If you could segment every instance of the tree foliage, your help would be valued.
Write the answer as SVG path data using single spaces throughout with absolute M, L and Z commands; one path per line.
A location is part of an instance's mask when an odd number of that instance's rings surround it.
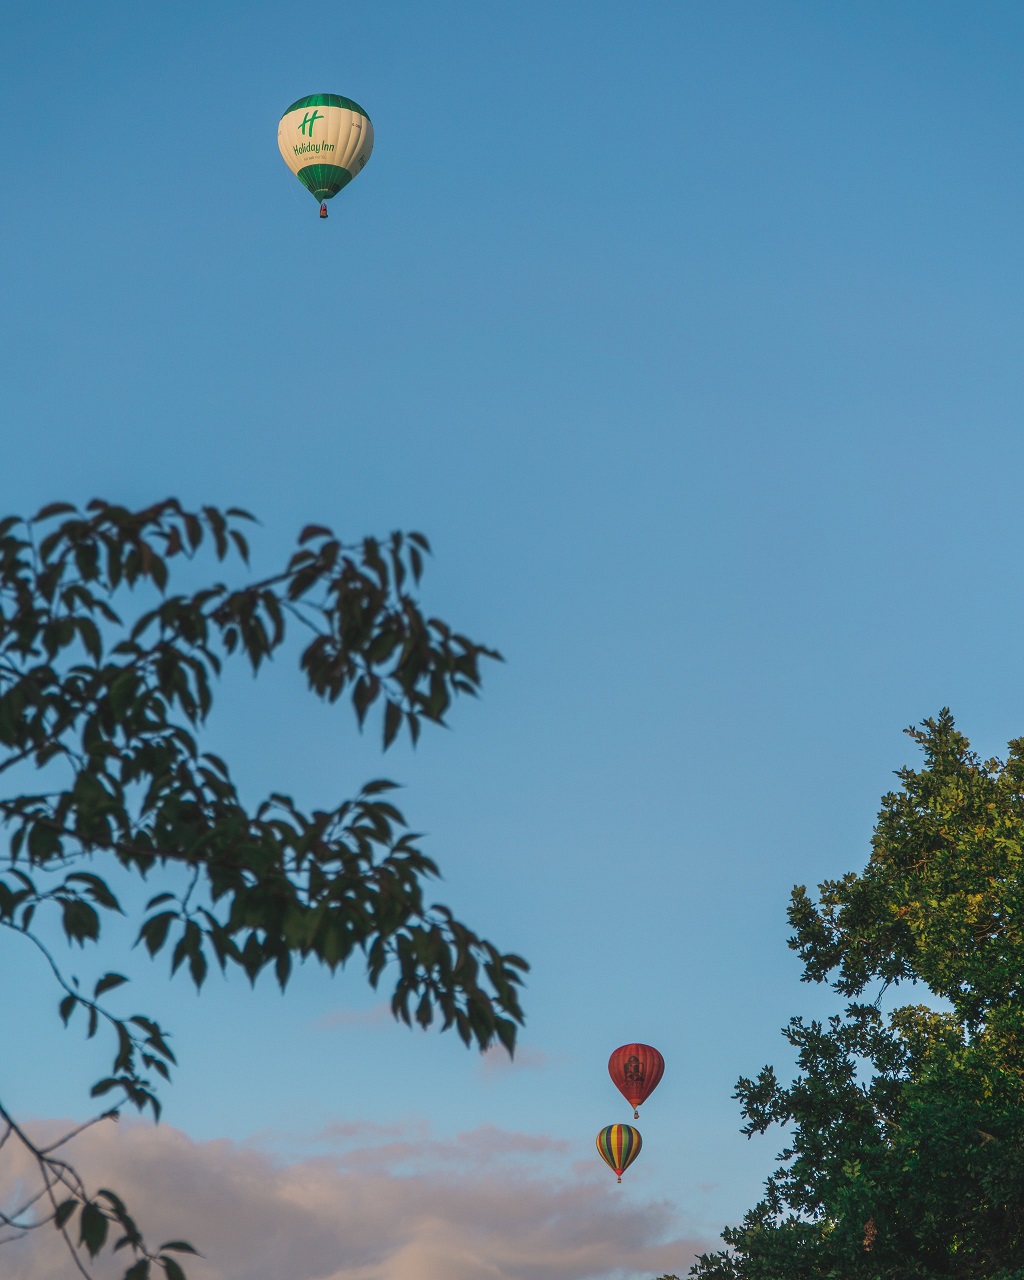
M 391 1009 L 404 1022 L 453 1028 L 466 1044 L 514 1046 L 523 960 L 502 952 L 423 894 L 438 867 L 420 848 L 390 796 L 393 784 L 379 779 L 332 807 L 307 811 L 282 793 L 248 805 L 236 788 L 227 762 L 202 748 L 201 736 L 224 663 L 239 657 L 257 673 L 297 629 L 305 639 L 298 658 L 312 694 L 331 703 L 347 696 L 360 726 L 377 711 L 385 749 L 404 733 L 416 743 L 424 722 L 442 724 L 455 697 L 479 691 L 481 661 L 500 655 L 424 615 L 415 598 L 429 544 L 416 533 L 345 545 L 327 527 L 308 525 L 281 570 L 231 586 L 220 581 L 180 595 L 168 592 L 173 566 L 211 548 L 216 559 L 248 565 L 247 512 L 207 507 L 192 513 L 172 499 L 137 512 L 96 500 L 83 511 L 58 502 L 29 519 L 0 519 L 0 772 L 13 784 L 0 803 L 7 844 L 0 856 L 0 926 L 45 957 L 59 988 L 60 1019 L 111 1039 L 111 1069 L 91 1087 L 110 1115 L 126 1104 L 159 1116 L 158 1084 L 169 1079 L 175 1060 L 167 1033 L 149 1013 L 120 1016 L 108 999 L 128 978 L 111 969 L 86 988 L 64 971 L 51 940 L 55 918 L 69 945 L 84 947 L 101 942 L 104 918 L 123 911 L 104 870 L 114 864 L 157 883 L 139 923 L 138 942 L 149 956 L 167 955 L 172 975 L 182 969 L 201 988 L 211 965 L 240 968 L 252 983 L 268 967 L 283 990 L 296 962 L 313 958 L 332 971 L 359 957 L 371 984 L 392 984 Z M 93 1193 L 53 1146 L 41 1149 L 0 1105 L 0 1140 L 22 1142 L 37 1162 L 41 1184 L 27 1204 L 0 1218 L 13 1236 L 50 1220 L 75 1248 L 95 1257 L 114 1225 L 133 1259 L 126 1280 L 144 1280 L 154 1267 L 179 1280 L 185 1242 L 171 1241 L 151 1251 L 115 1191 Z M 21 791 L 28 769 L 37 787 Z
M 783 1033 L 796 1052 L 799 1074 L 785 1086 L 770 1066 L 736 1086 L 749 1136 L 782 1125 L 789 1139 L 760 1203 L 723 1236 L 727 1249 L 701 1257 L 691 1275 L 702 1280 L 911 1280 L 958 1276 L 959 1280 L 1019 1280 L 1024 1274 L 1024 828 L 1024 739 L 1010 742 L 1007 761 L 980 760 L 946 711 L 909 733 L 925 753 L 924 768 L 900 770 L 901 789 L 884 797 L 866 870 L 820 885 L 817 900 L 797 886 L 788 911 L 806 980 L 827 983 L 850 1003 L 826 1022 L 794 1018 Z M 882 995 L 895 988 L 932 997 L 882 1013 Z

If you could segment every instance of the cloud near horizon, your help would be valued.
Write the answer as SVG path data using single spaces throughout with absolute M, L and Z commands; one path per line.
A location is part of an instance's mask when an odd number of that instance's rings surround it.
M 630 1275 L 685 1274 L 695 1252 L 709 1243 L 673 1235 L 675 1213 L 668 1201 L 632 1202 L 613 1181 L 565 1173 L 530 1174 L 521 1159 L 532 1154 L 564 1157 L 564 1144 L 540 1135 L 515 1134 L 489 1127 L 461 1134 L 451 1141 L 393 1141 L 345 1152 L 341 1158 L 319 1156 L 288 1163 L 253 1146 L 224 1140 L 196 1141 L 169 1125 L 101 1124 L 76 1138 L 69 1155 L 91 1187 L 108 1186 L 121 1192 L 151 1244 L 184 1236 L 203 1252 L 204 1259 L 185 1259 L 189 1280 L 605 1280 Z M 0 1245 L 0 1272 L 6 1280 L 66 1280 L 73 1270 L 62 1241 L 47 1226 L 16 1243 Z M 6 1201 L 17 1181 L 31 1178 L 30 1161 L 8 1145 L 0 1163 L 0 1201 Z M 97 1280 L 120 1276 L 127 1262 L 123 1252 L 92 1265 Z M 34 1133 L 57 1134 L 66 1130 L 49 1121 Z

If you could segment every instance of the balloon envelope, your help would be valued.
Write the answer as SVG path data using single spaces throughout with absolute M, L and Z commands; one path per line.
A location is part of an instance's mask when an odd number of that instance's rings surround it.
M 365 111 L 355 101 L 333 94 L 315 94 L 297 100 L 283 114 L 278 127 L 278 145 L 286 164 L 319 202 L 330 199 L 359 173 L 371 154 L 374 138 L 372 125 Z
M 642 1139 L 639 1131 L 629 1125 L 613 1124 L 602 1129 L 597 1136 L 596 1141 L 597 1148 L 601 1156 L 617 1175 L 617 1181 L 621 1183 L 621 1175 L 635 1159 L 642 1147 Z
M 658 1050 L 646 1044 L 632 1043 L 617 1048 L 609 1058 L 608 1069 L 612 1081 L 634 1109 L 634 1118 L 638 1118 L 637 1108 L 649 1097 L 662 1078 L 665 1065 L 664 1058 Z

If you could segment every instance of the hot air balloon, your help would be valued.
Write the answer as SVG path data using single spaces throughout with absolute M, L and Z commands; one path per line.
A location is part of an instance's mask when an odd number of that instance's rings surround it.
M 639 1118 L 637 1108 L 649 1097 L 660 1081 L 664 1072 L 664 1058 L 658 1050 L 646 1044 L 633 1043 L 622 1046 L 614 1051 L 609 1059 L 608 1068 L 612 1081 L 634 1109 L 634 1119 Z
M 320 203 L 320 217 L 327 218 L 326 203 L 361 171 L 371 154 L 374 138 L 372 125 L 365 111 L 355 101 L 333 94 L 314 94 L 295 101 L 283 114 L 278 129 L 279 148 L 288 167 Z
M 596 1141 L 597 1148 L 601 1156 L 617 1175 L 617 1182 L 621 1183 L 621 1175 L 635 1159 L 642 1147 L 642 1140 L 640 1132 L 630 1125 L 612 1124 L 602 1129 L 597 1136 Z

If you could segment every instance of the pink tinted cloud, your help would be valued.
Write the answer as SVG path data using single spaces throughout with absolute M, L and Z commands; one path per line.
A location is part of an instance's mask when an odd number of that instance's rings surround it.
M 429 1133 L 429 1124 L 425 1119 L 410 1117 L 405 1119 L 386 1123 L 364 1120 L 333 1120 L 315 1130 L 299 1131 L 270 1128 L 254 1131 L 246 1141 L 258 1147 L 284 1148 L 288 1149 L 321 1146 L 336 1148 L 364 1144 L 372 1144 L 401 1139 L 412 1141 L 426 1138 Z
M 329 1011 L 318 1018 L 313 1025 L 316 1030 L 337 1029 L 350 1029 L 356 1027 L 375 1027 L 395 1024 L 389 1003 L 381 1002 L 367 1009 L 349 1009 L 341 1008 Z
M 189 1280 L 601 1280 L 624 1275 L 652 1277 L 668 1271 L 684 1275 L 695 1251 L 710 1242 L 673 1236 L 674 1214 L 667 1201 L 633 1202 L 615 1184 L 596 1177 L 538 1176 L 505 1157 L 562 1151 L 564 1145 L 542 1137 L 481 1129 L 446 1142 L 421 1143 L 421 1162 L 411 1173 L 408 1152 L 392 1151 L 393 1161 L 379 1160 L 380 1146 L 347 1155 L 343 1163 L 323 1156 L 287 1164 L 251 1147 L 224 1141 L 197 1142 L 167 1125 L 153 1128 L 138 1124 L 100 1126 L 81 1135 L 72 1146 L 74 1161 L 93 1185 L 120 1189 L 152 1242 L 185 1236 L 204 1252 L 204 1259 L 188 1259 Z M 0 1245 L 0 1274 L 7 1280 L 65 1280 L 73 1271 L 60 1240 L 46 1229 L 16 1244 Z M 0 1200 L 4 1199 L 16 1178 L 32 1175 L 26 1160 L 7 1148 L 0 1169 Z M 98 1280 L 110 1280 L 124 1271 L 107 1260 L 93 1269 Z
M 526 1070 L 542 1070 L 547 1066 L 550 1058 L 543 1050 L 518 1047 L 514 1057 L 510 1059 L 506 1051 L 495 1044 L 482 1053 L 477 1073 L 487 1079 L 491 1079 Z
M 439 1169 L 459 1171 L 519 1167 L 525 1161 L 551 1155 L 561 1156 L 569 1151 L 569 1143 L 544 1135 L 516 1133 L 486 1125 L 445 1140 L 423 1136 L 414 1141 L 384 1142 L 348 1151 L 335 1157 L 333 1162 L 340 1169 L 407 1176 L 411 1174 L 428 1175 Z

